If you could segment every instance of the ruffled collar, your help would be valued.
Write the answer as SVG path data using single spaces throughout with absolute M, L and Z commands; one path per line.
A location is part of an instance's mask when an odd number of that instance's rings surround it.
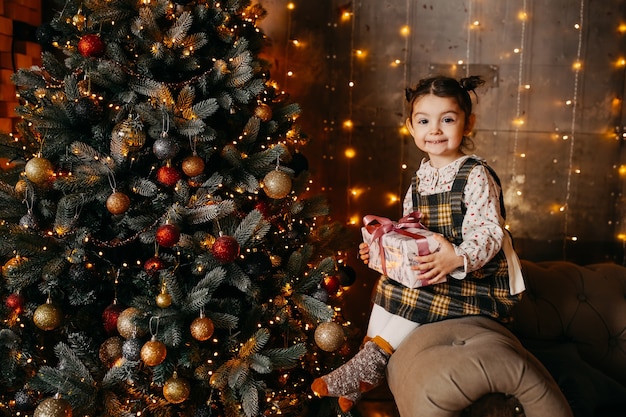
M 439 169 L 432 166 L 429 159 L 423 158 L 417 173 L 418 177 L 420 180 L 420 188 L 423 187 L 425 189 L 434 188 L 438 185 L 447 184 L 453 182 L 457 174 L 460 167 L 465 160 L 471 156 L 472 157 L 481 160 L 483 159 L 475 155 L 464 155 L 447 165 Z

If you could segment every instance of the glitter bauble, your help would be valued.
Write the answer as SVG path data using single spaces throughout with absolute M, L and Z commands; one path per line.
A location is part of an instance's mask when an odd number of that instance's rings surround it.
M 118 317 L 117 322 L 117 329 L 120 335 L 125 338 L 128 339 L 132 337 L 140 337 L 145 335 L 145 331 L 140 327 L 138 322 L 140 319 L 142 314 L 140 310 L 134 307 L 128 307 L 121 312 Z
M 325 289 L 320 286 L 316 290 L 315 289 L 311 295 L 314 298 L 324 303 L 328 302 L 329 298 L 329 294 L 328 293 Z
M 127 360 L 135 362 L 141 360 L 141 349 L 143 345 L 143 341 L 138 338 L 131 338 L 124 341 L 122 345 L 122 356 Z
M 78 43 L 78 52 L 85 57 L 100 57 L 104 55 L 105 47 L 104 43 L 99 35 L 93 34 L 87 34 L 80 39 Z
M 163 261 L 160 257 L 155 255 L 147 260 L 145 262 L 143 267 L 145 271 L 149 274 L 153 274 L 156 273 L 165 267 L 165 265 Z
M 190 331 L 193 338 L 199 341 L 205 341 L 209 339 L 213 335 L 214 331 L 214 323 L 210 318 L 201 316 L 193 320 L 190 326 Z
M 272 110 L 270 106 L 266 104 L 259 104 L 254 110 L 254 115 L 264 122 L 268 122 L 272 117 Z
M 139 119 L 129 116 L 127 119 L 122 121 L 115 125 L 110 136 L 114 142 L 120 142 L 123 146 L 132 151 L 140 149 L 144 146 L 146 139 L 146 135 L 143 129 L 143 125 Z
M 161 308 L 167 308 L 171 306 L 172 302 L 172 296 L 167 292 L 162 292 L 157 295 L 157 296 L 155 301 L 157 306 Z
M 21 294 L 17 293 L 13 293 L 8 295 L 5 301 L 6 307 L 18 314 L 22 312 L 24 307 L 25 299 Z
M 103 113 L 102 108 L 98 102 L 90 98 L 86 97 L 80 97 L 76 102 L 74 108 L 78 123 L 84 125 L 88 125 L 97 123 L 100 119 Z
M 35 393 L 28 389 L 24 388 L 19 390 L 15 394 L 14 399 L 15 403 L 15 407 L 17 410 L 24 411 L 30 410 L 34 408 L 36 402 L 36 398 Z
M 17 270 L 21 264 L 27 261 L 27 258 L 18 255 L 9 259 L 2 267 L 2 275 L 6 278 Z
M 47 398 L 42 401 L 37 407 L 34 412 L 33 417 L 72 417 L 73 412 L 70 403 L 66 400 L 62 398 Z
M 109 196 L 106 201 L 106 207 L 109 212 L 114 215 L 118 215 L 122 214 L 126 212 L 130 206 L 131 202 L 129 197 L 124 193 L 115 191 Z
M 329 275 L 323 278 L 321 285 L 327 291 L 329 295 L 335 295 L 339 290 L 341 286 L 340 283 L 338 276 L 334 275 Z
M 165 345 L 160 341 L 153 337 L 152 339 L 145 343 L 141 349 L 140 353 L 141 359 L 146 365 L 151 366 L 156 366 L 162 363 L 165 359 L 167 354 L 167 350 Z
M 334 322 L 324 322 L 319 324 L 315 331 L 314 336 L 315 341 L 318 347 L 327 352 L 333 352 L 339 349 L 345 343 L 345 336 L 342 326 Z
M 205 166 L 204 160 L 200 157 L 196 155 L 192 155 L 184 159 L 182 163 L 182 169 L 185 174 L 190 177 L 195 177 L 202 174 L 204 170 Z
M 27 229 L 36 229 L 38 226 L 37 222 L 32 212 L 30 212 L 21 217 L 21 218 L 19 222 L 20 226 Z
M 216 260 L 222 263 L 230 263 L 236 259 L 240 252 L 240 248 L 239 244 L 235 238 L 231 236 L 224 235 L 217 238 L 213 244 L 211 248 L 211 252 Z
M 105 308 L 102 314 L 102 320 L 104 328 L 107 334 L 111 335 L 117 332 L 117 326 L 119 317 L 121 313 L 125 309 L 121 304 L 113 303 Z
M 170 137 L 166 135 L 162 135 L 161 137 L 156 140 L 153 145 L 153 152 L 156 157 L 161 160 L 166 160 L 174 158 L 180 150 L 178 143 Z
M 113 336 L 105 340 L 100 347 L 99 352 L 99 357 L 102 363 L 110 369 L 122 356 L 122 346 L 123 342 L 122 338 L 117 336 Z
M 60 326 L 62 322 L 63 316 L 62 310 L 57 306 L 50 302 L 46 302 L 46 303 L 39 306 L 35 311 L 33 317 L 33 321 L 36 326 L 42 330 L 48 331 L 53 330 Z
M 26 177 L 32 182 L 36 184 L 42 184 L 48 181 L 52 177 L 53 173 L 53 165 L 48 159 L 40 157 L 32 157 L 26 164 L 24 170 Z
M 162 184 L 171 187 L 177 184 L 177 183 L 181 178 L 181 174 L 176 168 L 168 166 L 163 166 L 158 169 L 157 174 L 157 181 Z
M 177 244 L 179 240 L 180 236 L 180 231 L 178 227 L 172 224 L 164 224 L 157 229 L 155 237 L 156 241 L 160 246 L 165 247 L 171 247 Z
M 292 185 L 292 181 L 289 175 L 282 171 L 276 170 L 272 170 L 264 177 L 263 182 L 263 190 L 267 196 L 273 199 L 281 199 L 285 197 L 290 193 Z
M 163 395 L 166 400 L 171 403 L 176 404 L 184 402 L 189 396 L 191 390 L 189 382 L 183 378 L 179 378 L 175 373 L 172 377 L 166 381 L 163 387 Z

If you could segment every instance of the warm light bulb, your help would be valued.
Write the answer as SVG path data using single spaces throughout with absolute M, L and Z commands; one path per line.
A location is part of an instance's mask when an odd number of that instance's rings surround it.
M 576 70 L 580 70 L 582 67 L 582 62 L 580 61 L 575 61 L 573 64 L 573 69 Z
M 295 4 L 292 2 L 291 2 L 287 4 L 287 9 L 290 10 L 294 10 L 295 8 Z
M 527 20 L 528 16 L 528 14 L 524 11 L 522 11 L 518 13 L 518 19 L 523 21 Z
M 407 25 L 405 25 L 401 27 L 400 32 L 402 36 L 408 36 L 410 33 L 410 27 Z
M 352 129 L 353 125 L 353 124 L 352 120 L 347 120 L 343 122 L 343 127 L 346 129 Z
M 626 33 L 626 23 L 621 23 L 618 27 L 618 32 L 622 34 Z
M 356 152 L 355 149 L 350 147 L 351 148 L 347 148 L 344 153 L 345 156 L 350 159 L 354 158 L 356 156 Z

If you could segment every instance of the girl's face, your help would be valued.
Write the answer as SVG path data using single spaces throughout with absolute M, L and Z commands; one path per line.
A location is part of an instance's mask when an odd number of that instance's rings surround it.
M 452 162 L 462 155 L 461 147 L 463 136 L 470 132 L 474 123 L 474 114 L 470 115 L 466 124 L 466 116 L 454 98 L 437 96 L 430 94 L 417 99 L 413 105 L 412 114 L 407 118 L 406 125 L 414 140 L 417 147 L 428 154 L 432 165 L 436 168 L 440 168 Z

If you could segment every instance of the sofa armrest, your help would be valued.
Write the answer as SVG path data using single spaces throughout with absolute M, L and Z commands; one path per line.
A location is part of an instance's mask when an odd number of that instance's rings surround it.
M 485 395 L 491 393 L 503 393 L 515 396 L 522 405 L 527 416 L 571 417 L 572 413 L 566 400 L 551 376 L 539 361 L 523 347 L 514 335 L 499 323 L 484 317 L 464 317 L 420 326 L 410 334 L 391 357 L 387 370 L 388 385 L 394 396 L 400 415 L 404 417 L 456 417 L 467 407 Z

